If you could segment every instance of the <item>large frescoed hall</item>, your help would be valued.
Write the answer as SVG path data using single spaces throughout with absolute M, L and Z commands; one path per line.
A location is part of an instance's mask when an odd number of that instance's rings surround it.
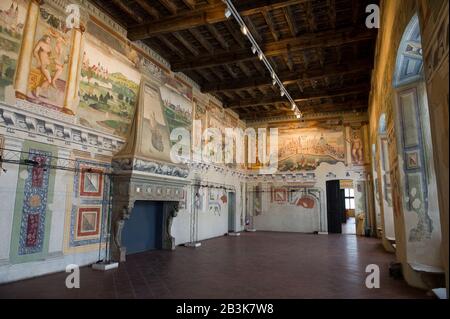
M 449 283 L 448 260 L 449 110 L 448 79 L 448 0 L 0 0 L 0 299 L 35 298 L 317 299 L 447 299 Z

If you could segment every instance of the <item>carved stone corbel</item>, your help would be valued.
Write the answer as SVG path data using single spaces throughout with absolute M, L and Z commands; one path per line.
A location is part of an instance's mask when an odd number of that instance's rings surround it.
M 172 236 L 171 231 L 173 220 L 173 218 L 177 216 L 178 215 L 179 207 L 179 202 L 165 202 L 164 205 L 164 222 L 165 220 L 164 230 L 163 234 L 164 234 L 162 246 L 163 249 L 170 250 L 174 250 L 176 245 L 175 244 L 175 238 Z
M 129 219 L 134 206 L 134 201 L 128 203 L 128 205 L 122 206 L 116 205 L 119 207 L 115 210 L 113 210 L 113 223 L 112 225 L 113 229 L 112 233 L 113 235 L 111 248 L 112 250 L 112 255 L 113 259 L 122 262 L 126 260 L 126 247 L 123 247 L 122 242 L 122 233 L 125 223 L 125 221 Z

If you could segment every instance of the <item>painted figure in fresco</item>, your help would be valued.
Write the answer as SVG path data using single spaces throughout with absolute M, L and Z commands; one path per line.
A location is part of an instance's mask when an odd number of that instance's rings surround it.
M 64 66 L 67 62 L 67 58 L 64 54 L 64 45 L 67 43 L 65 38 L 56 31 L 49 29 L 49 32 L 40 39 L 33 50 L 33 54 L 37 62 L 37 66 L 43 76 L 46 79 L 38 85 L 33 93 L 36 97 L 40 96 L 41 89 L 46 89 L 50 86 L 57 88 L 57 82 L 63 70 Z M 55 40 L 55 49 L 52 48 L 52 36 Z M 54 72 L 53 77 L 50 71 Z
M 364 161 L 363 156 L 363 146 L 362 141 L 358 133 L 359 132 L 354 131 L 352 135 L 352 158 L 355 163 L 361 163 Z
M 52 48 L 51 47 L 51 36 L 46 34 L 39 40 L 34 49 L 33 54 L 37 61 L 37 66 L 46 80 L 39 85 L 41 86 L 37 86 L 34 92 L 35 96 L 39 96 L 41 88 L 46 88 L 52 83 L 52 78 L 50 72 L 48 68 L 50 65 L 50 57 Z
M 56 86 L 57 81 L 59 78 L 62 72 L 63 72 L 64 66 L 67 62 L 67 58 L 64 54 L 64 47 L 67 43 L 66 39 L 57 32 L 54 31 L 50 29 L 49 31 L 56 41 L 55 50 L 54 60 L 55 72 L 51 83 L 54 88 L 58 88 Z

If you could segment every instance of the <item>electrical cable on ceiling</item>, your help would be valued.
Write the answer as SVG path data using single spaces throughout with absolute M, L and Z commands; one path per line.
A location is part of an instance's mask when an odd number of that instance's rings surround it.
M 266 67 L 271 75 L 273 80 L 272 84 L 275 86 L 277 84 L 280 89 L 280 93 L 282 97 L 284 96 L 288 99 L 292 106 L 292 112 L 293 110 L 295 115 L 299 120 L 302 116 L 302 113 L 299 109 L 295 101 L 291 96 L 281 81 L 256 41 L 249 30 L 249 29 L 245 23 L 237 10 L 231 0 L 222 0 L 227 6 L 224 14 L 227 19 L 233 16 L 239 25 L 241 31 L 248 39 L 252 45 L 252 50 L 253 54 L 256 54 Z

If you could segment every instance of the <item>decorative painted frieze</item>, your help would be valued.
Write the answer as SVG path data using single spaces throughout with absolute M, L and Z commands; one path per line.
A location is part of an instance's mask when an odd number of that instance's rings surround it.
M 56 112 L 33 104 L 22 100 L 18 100 L 17 107 L 10 106 L 0 103 L 0 127 L 5 127 L 8 134 L 16 135 L 16 130 L 28 134 L 24 136 L 28 139 L 39 136 L 62 141 L 66 143 L 77 144 L 84 148 L 93 147 L 97 150 L 102 151 L 109 151 L 113 153 L 117 152 L 123 144 L 122 140 L 114 137 L 105 135 L 76 124 L 71 119 L 71 117 L 61 112 Z M 47 113 L 52 112 L 52 114 Z
M 186 178 L 189 174 L 189 170 L 182 167 L 154 161 L 145 160 L 134 158 L 121 158 L 117 159 L 113 159 L 112 166 L 115 171 L 132 171 L 148 173 L 156 174 L 161 175 L 179 177 Z

